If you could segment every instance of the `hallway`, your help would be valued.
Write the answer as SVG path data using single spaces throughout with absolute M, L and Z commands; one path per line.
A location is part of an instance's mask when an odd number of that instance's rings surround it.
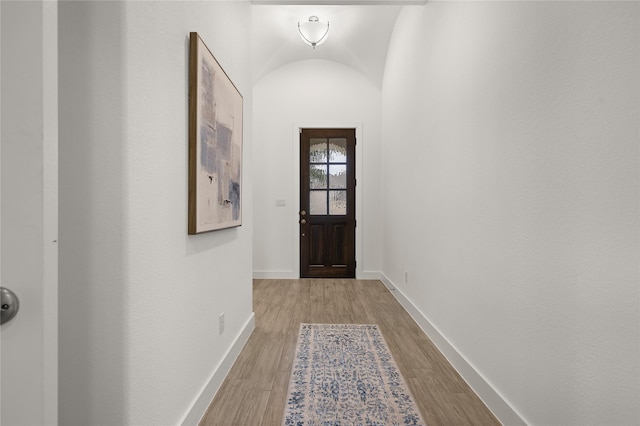
M 500 424 L 450 365 L 380 281 L 348 280 L 307 280 L 255 280 L 253 288 L 256 328 L 200 424 L 201 426 L 242 425 L 254 425 L 273 426 L 281 424 L 292 362 L 300 323 L 373 323 L 378 324 L 406 381 L 410 387 L 425 421 L 431 425 Z
M 432 347 L 380 285 L 371 282 L 256 281 L 252 280 L 299 278 L 300 217 L 299 128 L 356 128 L 356 278 L 382 281 L 396 296 L 502 423 L 539 425 L 640 424 L 639 220 L 640 2 L 427 2 L 422 5 L 331 5 L 321 8 L 253 1 L 37 1 L 0 2 L 3 46 L 3 124 L 18 116 L 35 127 L 39 151 L 59 155 L 49 167 L 57 169 L 58 208 L 36 193 L 17 192 L 45 211 L 56 233 L 39 233 L 38 253 L 57 247 L 57 261 L 42 263 L 59 287 L 43 285 L 43 273 L 29 287 L 51 293 L 50 306 L 24 298 L 23 308 L 39 306 L 59 312 L 48 346 L 59 362 L 50 362 L 53 393 L 49 406 L 61 425 L 198 425 L 216 392 L 219 396 L 208 419 L 253 425 L 279 423 L 293 344 L 294 321 L 377 321 L 390 343 L 419 401 L 426 421 L 436 424 L 477 421 L 484 416 L 448 366 L 434 365 Z M 197 32 L 243 97 L 242 226 L 194 236 L 188 236 L 189 33 Z M 312 14 L 332 22 L 330 39 L 316 50 L 301 42 L 296 26 Z M 4 154 L 3 182 L 55 185 L 42 175 L 43 167 L 24 168 Z M 30 221 L 22 233 L 3 212 L 3 234 L 26 240 L 43 221 Z M 42 124 L 54 126 L 58 148 L 42 139 Z M 15 53 L 33 67 L 7 57 L 5 41 L 16 40 Z M 9 138 L 3 126 L 3 140 L 26 150 L 29 137 Z M 26 111 L 14 109 L 5 89 L 12 88 Z M 259 325 L 242 357 L 235 359 L 254 329 L 255 312 Z M 11 7 L 27 8 L 36 16 L 12 16 Z M 233 362 L 238 366 L 218 392 Z M 21 179 L 6 177 L 13 167 Z

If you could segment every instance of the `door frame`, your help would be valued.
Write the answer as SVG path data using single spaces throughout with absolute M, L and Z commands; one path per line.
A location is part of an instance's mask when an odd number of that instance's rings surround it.
M 298 222 L 300 207 L 299 203 L 300 185 L 300 129 L 307 128 L 342 128 L 355 129 L 356 140 L 355 155 L 356 181 L 357 181 L 356 190 L 356 230 L 355 242 L 356 256 L 356 278 L 361 278 L 363 274 L 362 271 L 363 246 L 362 231 L 363 225 L 362 214 L 363 207 L 362 198 L 363 186 L 362 171 L 363 167 L 362 160 L 362 152 L 364 144 L 363 126 L 361 122 L 324 122 L 320 123 L 308 122 L 303 122 L 299 123 L 294 123 L 292 130 L 292 139 L 293 143 L 292 162 L 294 163 L 292 180 L 294 184 L 293 188 L 291 208 L 292 215 L 293 255 L 292 261 L 293 265 L 293 276 L 299 278 L 300 274 L 300 226 Z
M 42 0 L 30 3 L 34 9 L 18 11 L 23 24 L 21 31 L 25 36 L 21 39 L 20 50 L 30 49 L 31 60 L 39 64 L 31 70 L 39 82 L 34 86 L 24 88 L 17 108 L 22 108 L 28 102 L 28 126 L 40 126 L 40 137 L 32 137 L 32 128 L 28 133 L 28 146 L 37 146 L 40 150 L 37 158 L 28 157 L 41 169 L 41 182 L 36 184 L 32 181 L 20 182 L 19 190 L 28 194 L 30 201 L 40 198 L 38 222 L 29 243 L 39 249 L 33 256 L 34 262 L 42 263 L 41 276 L 37 278 L 30 276 L 18 282 L 1 282 L 3 286 L 15 289 L 18 297 L 23 296 L 20 311 L 12 321 L 2 326 L 8 336 L 26 333 L 38 333 L 30 342 L 38 341 L 34 357 L 38 357 L 39 367 L 35 371 L 28 366 L 17 365 L 12 373 L 30 375 L 33 380 L 19 389 L 22 394 L 32 392 L 35 381 L 41 384 L 37 390 L 37 397 L 31 398 L 19 407 L 13 406 L 3 414 L 10 417 L 26 408 L 30 410 L 29 422 L 49 425 L 58 423 L 58 228 L 58 0 Z M 6 381 L 2 386 L 15 386 L 14 377 L 3 377 Z M 0 19 L 8 11 L 0 6 Z M 13 362 L 14 358 L 10 356 L 5 362 Z M 5 150 L 0 155 L 7 155 L 6 148 L 10 145 L 5 145 Z M 18 133 L 17 140 L 23 136 Z M 0 116 L 0 128 L 3 123 Z

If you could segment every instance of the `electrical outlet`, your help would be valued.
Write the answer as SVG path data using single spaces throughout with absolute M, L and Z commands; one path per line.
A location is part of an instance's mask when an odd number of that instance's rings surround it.
M 223 334 L 224 330 L 225 322 L 225 316 L 224 312 L 219 315 L 219 334 Z
M 405 271 L 405 283 L 408 283 L 409 282 L 409 278 L 408 273 L 409 272 Z

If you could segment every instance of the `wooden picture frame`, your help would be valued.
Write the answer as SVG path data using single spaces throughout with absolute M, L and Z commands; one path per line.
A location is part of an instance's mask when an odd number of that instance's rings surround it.
M 197 32 L 190 32 L 189 78 L 189 173 L 188 204 L 188 234 L 193 235 L 242 225 L 241 197 L 243 118 L 243 97 L 200 37 Z

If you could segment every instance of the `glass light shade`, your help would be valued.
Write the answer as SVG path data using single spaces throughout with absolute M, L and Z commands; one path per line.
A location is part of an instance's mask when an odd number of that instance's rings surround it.
M 320 22 L 317 16 L 311 16 L 308 21 L 301 24 L 298 22 L 298 30 L 303 41 L 314 48 L 319 45 L 325 42 L 328 36 L 329 28 L 329 22 Z

